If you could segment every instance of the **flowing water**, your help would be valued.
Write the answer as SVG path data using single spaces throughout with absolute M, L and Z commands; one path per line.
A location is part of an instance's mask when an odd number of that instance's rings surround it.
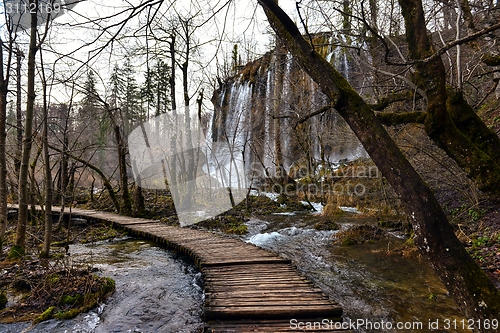
M 146 333 L 167 332 L 190 333 L 202 331 L 203 323 L 201 319 L 203 295 L 201 284 L 201 276 L 192 265 L 154 243 L 147 241 L 128 238 L 119 240 L 99 242 L 92 245 L 74 245 L 70 247 L 71 260 L 75 265 L 90 264 L 98 269 L 100 275 L 113 278 L 116 283 L 116 290 L 107 301 L 88 313 L 78 315 L 74 319 L 62 321 L 54 320 L 43 322 L 32 328 L 26 323 L 7 325 L 0 325 L 0 332 L 9 333 L 29 332 L 40 333 L 110 333 L 141 332 Z
M 458 316 L 460 312 L 455 302 L 447 295 L 447 291 L 434 273 L 429 263 L 416 257 L 404 257 L 399 254 L 389 254 L 388 250 L 402 244 L 405 240 L 396 234 L 384 241 L 379 241 L 369 244 L 345 246 L 333 245 L 336 231 L 318 231 L 311 227 L 316 221 L 313 215 L 296 213 L 287 215 L 273 215 L 258 219 L 252 219 L 248 223 L 250 233 L 245 237 L 246 241 L 276 252 L 282 256 L 291 260 L 303 274 L 313 281 L 332 299 L 340 303 L 344 310 L 344 322 L 353 324 L 357 332 L 426 332 L 436 327 L 441 328 L 436 332 L 471 332 L 461 328 L 468 325 L 464 318 Z

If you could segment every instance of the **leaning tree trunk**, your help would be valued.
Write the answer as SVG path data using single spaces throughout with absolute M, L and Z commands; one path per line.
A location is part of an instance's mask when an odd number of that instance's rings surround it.
M 466 317 L 476 319 L 497 318 L 500 307 L 500 294 L 491 281 L 466 251 L 456 236 L 444 213 L 432 192 L 411 165 L 388 134 L 372 110 L 341 74 L 322 57 L 315 50 L 302 36 L 296 26 L 273 0 L 259 0 L 271 25 L 281 40 L 320 88 L 330 99 L 334 107 L 346 121 L 355 133 L 374 162 L 404 203 L 405 211 L 411 219 L 415 235 L 415 243 L 423 255 L 430 260 L 436 272 L 452 296 L 457 302 Z
M 27 102 L 25 120 L 25 126 L 23 140 L 23 146 L 20 171 L 19 180 L 19 201 L 18 220 L 17 224 L 15 245 L 11 248 L 10 257 L 18 257 L 25 254 L 26 238 L 26 229 L 28 217 L 28 205 L 29 201 L 28 190 L 28 182 L 29 166 L 32 144 L 32 130 L 34 114 L 34 104 L 36 96 L 35 91 L 35 81 L 36 69 L 35 58 L 38 50 L 37 41 L 37 12 L 35 11 L 31 16 L 30 45 L 29 43 L 28 66 L 27 91 Z M 37 4 L 37 2 L 30 1 L 30 4 L 33 3 Z

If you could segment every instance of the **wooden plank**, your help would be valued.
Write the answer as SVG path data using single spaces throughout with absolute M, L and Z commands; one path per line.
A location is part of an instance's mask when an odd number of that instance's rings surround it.
M 307 289 L 295 291 L 285 290 L 271 290 L 263 291 L 247 290 L 243 290 L 236 292 L 205 292 L 205 299 L 209 299 L 238 298 L 244 298 L 267 297 L 271 298 L 275 297 L 284 298 L 300 297 L 305 298 L 322 299 L 320 298 L 329 299 L 327 296 L 322 293 L 315 290 Z
M 208 267 L 203 269 L 203 273 L 213 272 L 217 274 L 228 272 L 231 272 L 243 270 L 251 270 L 256 272 L 263 271 L 288 271 L 297 272 L 293 267 L 288 264 L 272 264 L 274 265 L 266 264 L 251 264 L 249 265 L 234 266 L 220 267 Z
M 159 223 L 149 220 L 137 220 L 133 219 L 135 220 L 128 220 L 120 221 L 119 224 L 122 225 L 126 226 L 135 225 L 140 225 L 138 224 L 144 225 L 148 225 L 157 224 Z
M 251 274 L 252 272 L 241 274 L 231 274 L 223 275 L 207 274 L 203 279 L 208 282 L 215 281 L 224 281 L 224 283 L 228 283 L 235 282 L 240 283 L 240 282 L 260 280 L 261 281 L 305 281 L 309 282 L 306 278 L 296 274 L 295 275 L 288 272 L 279 274 L 281 273 L 256 274 Z
M 246 300 L 260 300 L 264 299 L 269 300 L 281 300 L 294 299 L 303 301 L 310 300 L 320 300 L 332 304 L 339 305 L 329 300 L 327 296 L 320 293 L 299 293 L 287 292 L 289 293 L 268 291 L 268 292 L 240 293 L 236 292 L 220 293 L 214 293 L 206 294 L 205 297 L 206 300 L 214 300 L 235 299 L 243 301 Z
M 283 278 L 278 277 L 274 278 L 261 279 L 257 278 L 251 279 L 246 279 L 241 281 L 237 280 L 232 280 L 228 281 L 224 280 L 205 280 L 204 282 L 209 285 L 215 285 L 219 284 L 223 286 L 242 286 L 265 285 L 284 284 L 289 285 L 289 289 L 290 288 L 305 286 L 309 286 L 311 285 L 309 281 L 304 280 L 300 277 L 296 278 Z
M 334 320 L 325 325 L 322 318 L 303 319 L 303 322 L 309 322 L 312 328 L 300 330 L 292 325 L 290 321 L 272 320 L 264 320 L 257 322 L 247 321 L 241 320 L 236 322 L 232 321 L 213 321 L 208 323 L 205 327 L 205 332 L 222 333 L 243 333 L 258 332 L 265 333 L 269 332 L 273 333 L 288 332 L 295 332 L 295 333 L 304 331 L 309 332 L 351 333 L 354 333 L 352 331 L 341 329 L 335 329 L 335 325 L 341 328 L 341 323 Z M 316 327 L 313 327 L 314 323 L 316 323 Z
M 238 278 L 252 277 L 256 276 L 263 277 L 280 275 L 281 276 L 298 276 L 303 277 L 303 276 L 294 272 L 290 270 L 280 270 L 256 271 L 249 268 L 244 265 L 234 266 L 232 267 L 243 267 L 242 269 L 231 272 L 208 272 L 204 271 L 203 274 L 208 277 L 212 277 L 231 278 L 231 277 Z
M 290 260 L 279 258 L 255 258 L 244 258 L 238 259 L 236 258 L 232 259 L 218 260 L 214 257 L 211 261 L 201 262 L 200 267 L 220 266 L 231 265 L 239 265 L 251 263 L 257 263 L 261 264 L 266 263 L 289 263 Z
M 275 261 L 284 262 L 289 262 L 284 259 L 270 253 L 263 253 L 246 251 L 242 249 L 238 249 L 234 250 L 229 247 L 222 250 L 203 250 L 197 249 L 193 250 L 193 253 L 204 257 L 208 257 L 207 261 L 218 256 L 219 260 L 224 258 L 229 259 L 247 260 L 251 258 L 260 258 L 271 259 Z M 182 242 L 178 243 L 182 245 Z
M 326 318 L 331 317 L 340 317 L 342 314 L 342 309 L 340 306 L 328 305 L 313 305 L 309 306 L 305 305 L 293 305 L 283 306 L 279 305 L 277 306 L 231 306 L 227 307 L 221 306 L 220 307 L 206 306 L 204 312 L 205 320 L 222 319 L 253 319 L 257 318 L 262 319 L 286 319 L 293 318 L 322 317 Z
M 292 288 L 303 291 L 313 287 L 305 286 L 291 286 L 284 283 L 279 284 L 272 284 L 252 285 L 224 286 L 223 284 L 219 285 L 205 285 L 205 289 L 209 292 L 214 293 L 228 292 L 241 291 L 246 291 L 248 290 L 258 292 L 274 291 L 285 290 L 289 290 Z
M 286 307 L 291 306 L 333 306 L 324 300 L 314 300 L 310 299 L 306 300 L 298 299 L 292 299 L 286 300 L 274 298 L 272 299 L 264 298 L 262 299 L 231 299 L 233 300 L 225 299 L 211 299 L 206 303 L 210 307 L 247 307 L 254 306 L 263 307 L 268 308 L 266 307 L 282 306 Z

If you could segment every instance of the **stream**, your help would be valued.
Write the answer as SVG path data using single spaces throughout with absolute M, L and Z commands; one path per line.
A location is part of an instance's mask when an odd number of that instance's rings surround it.
M 201 285 L 201 275 L 192 264 L 159 246 L 158 243 L 130 238 L 124 238 L 90 244 L 70 245 L 71 263 L 75 265 L 88 264 L 98 269 L 99 275 L 113 278 L 116 283 L 116 290 L 107 301 L 88 313 L 83 313 L 70 320 L 61 321 L 52 319 L 41 323 L 32 328 L 26 323 L 6 325 L 0 324 L 0 333 L 11 333 L 29 332 L 38 333 L 121 333 L 136 332 L 151 333 L 155 332 L 182 333 L 200 332 L 203 330 L 202 311 L 203 293 Z
M 427 332 L 430 323 L 439 320 L 441 329 L 435 332 L 470 332 L 458 329 L 443 329 L 445 322 L 461 321 L 458 308 L 426 261 L 415 257 L 404 257 L 398 254 L 388 254 L 387 250 L 402 244 L 405 240 L 396 234 L 387 240 L 360 245 L 343 246 L 332 244 L 337 231 L 319 231 L 312 227 L 318 219 L 317 215 L 308 213 L 293 213 L 289 214 L 276 214 L 250 219 L 247 223 L 249 232 L 243 240 L 273 251 L 286 258 L 290 259 L 300 272 L 311 280 L 344 309 L 343 321 L 363 323 L 357 327 L 356 332 Z M 202 312 L 203 294 L 201 284 L 201 275 L 191 263 L 153 242 L 137 239 L 124 238 L 90 244 L 70 245 L 70 262 L 75 265 L 88 264 L 96 268 L 100 275 L 111 277 L 116 280 L 116 292 L 103 304 L 91 311 L 66 321 L 50 320 L 33 327 L 26 323 L 0 325 L 0 332 L 7 333 L 32 332 L 38 333 L 53 332 L 77 333 L 142 332 L 194 333 L 203 331 Z M 388 327 L 387 322 L 394 326 L 399 322 L 408 325 L 404 330 Z

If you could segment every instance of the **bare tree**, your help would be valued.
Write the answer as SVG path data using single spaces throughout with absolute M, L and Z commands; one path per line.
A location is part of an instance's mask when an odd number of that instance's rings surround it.
M 26 228 L 28 217 L 28 190 L 28 176 L 31 151 L 33 139 L 32 132 L 34 112 L 35 94 L 36 56 L 39 46 L 37 39 L 37 22 L 38 0 L 30 0 L 30 7 L 33 3 L 36 9 L 31 15 L 30 41 L 28 55 L 28 73 L 27 94 L 28 96 L 26 110 L 26 117 L 24 129 L 22 158 L 19 179 L 19 206 L 15 245 L 11 248 L 10 257 L 16 257 L 25 255 L 26 237 Z
M 42 104 L 43 116 L 42 144 L 44 168 L 44 220 L 45 224 L 43 248 L 41 252 L 41 257 L 49 257 L 50 253 L 50 247 L 52 239 L 52 226 L 53 228 L 52 213 L 53 192 L 52 183 L 52 171 L 49 150 L 48 131 L 49 133 L 49 98 L 47 90 L 48 84 L 43 61 L 42 51 L 40 51 L 41 81 L 42 87 L 43 100 Z
M 13 50 L 13 38 L 11 36 L 5 46 L 4 42 L 0 38 L 0 254 L 3 253 L 3 245 L 7 224 L 7 196 L 8 192 L 7 185 L 7 172 L 6 149 L 6 128 L 7 106 L 7 98 Z M 6 49 L 8 53 L 6 58 L 4 58 L 4 49 Z
M 23 141 L 23 147 L 19 178 L 19 205 L 15 244 L 11 249 L 8 257 L 17 257 L 25 254 L 26 238 L 26 230 L 28 218 L 29 190 L 28 182 L 31 152 L 33 140 L 33 129 L 34 111 L 36 95 L 35 90 L 36 62 L 36 55 L 47 36 L 50 20 L 50 13 L 46 19 L 44 32 L 38 41 L 38 22 L 39 0 L 30 0 L 29 4 L 36 10 L 31 11 L 30 38 L 28 56 L 27 98 L 26 111 Z

